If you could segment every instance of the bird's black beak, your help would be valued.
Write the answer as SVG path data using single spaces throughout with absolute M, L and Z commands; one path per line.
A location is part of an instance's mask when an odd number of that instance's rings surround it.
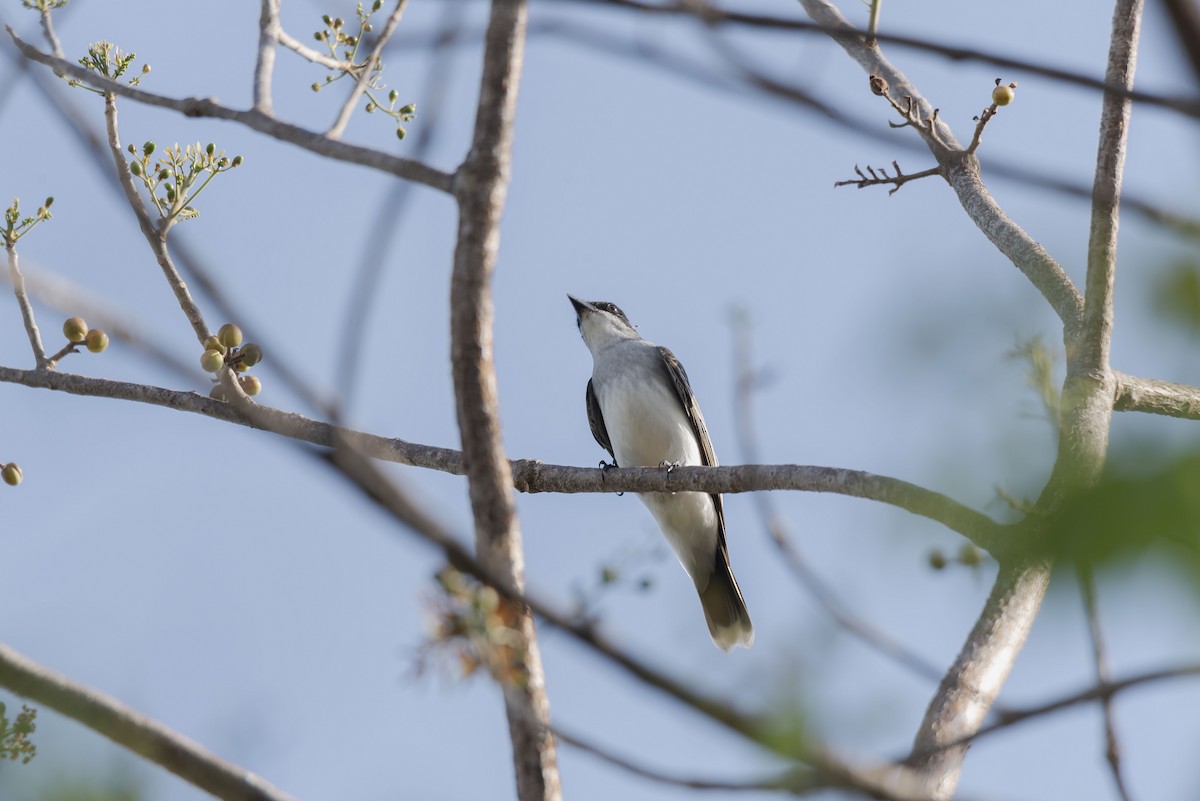
M 590 303 L 581 300 L 573 296 L 568 294 L 568 297 L 572 304 L 576 312 L 577 316 L 581 317 L 585 311 L 596 311 L 595 307 Z

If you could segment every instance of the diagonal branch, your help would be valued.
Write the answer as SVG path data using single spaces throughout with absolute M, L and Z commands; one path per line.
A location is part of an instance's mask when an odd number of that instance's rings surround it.
M 189 117 L 205 117 L 233 121 L 276 139 L 288 142 L 331 159 L 367 166 L 445 192 L 451 192 L 453 179 L 451 175 L 422 163 L 369 148 L 345 143 L 293 124 L 282 121 L 257 109 L 238 110 L 223 105 L 210 98 L 172 98 L 109 80 L 68 61 L 44 53 L 20 39 L 10 25 L 5 28 L 21 53 L 27 58 L 50 67 L 97 89 L 151 106 L 175 110 Z
M 146 717 L 115 699 L 53 672 L 0 642 L 0 684 L 21 695 L 82 723 L 115 742 L 157 764 L 195 786 L 224 801 L 293 801 L 292 797 L 246 769 L 230 763 L 161 723 Z
M 51 365 L 51 361 L 47 356 L 26 287 L 24 278 L 19 266 L 19 257 L 14 243 L 6 242 L 6 248 L 9 278 L 22 315 L 23 322 L 35 360 L 36 367 L 41 370 Z
M 1077 570 L 1093 652 L 1093 661 L 1097 681 L 1100 686 L 1110 685 L 1110 670 L 1102 627 L 1100 623 L 1096 594 L 1094 572 L 1091 565 L 1079 564 Z M 1118 795 L 1124 801 L 1131 801 L 1123 774 L 1119 741 L 1117 736 L 1113 700 L 1112 695 L 1101 699 L 1106 746 L 1105 753 Z
M 800 0 L 807 13 L 815 22 L 833 31 L 830 35 L 869 75 L 881 77 L 895 97 L 912 98 L 913 114 L 930 124 L 914 128 L 922 137 L 942 168 L 945 178 L 955 192 L 964 210 L 981 231 L 1034 285 L 1064 322 L 1071 322 L 1082 312 L 1083 300 L 1078 290 L 1062 268 L 1047 251 L 1006 215 L 987 189 L 980 174 L 978 159 L 964 152 L 948 125 L 941 118 L 934 119 L 934 110 L 912 84 L 884 56 L 880 47 L 868 45 L 863 35 L 850 25 L 836 8 L 824 0 Z

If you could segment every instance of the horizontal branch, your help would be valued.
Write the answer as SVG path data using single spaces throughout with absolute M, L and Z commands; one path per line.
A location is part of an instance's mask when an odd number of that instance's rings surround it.
M 76 64 L 45 53 L 22 40 L 11 27 L 6 25 L 6 29 L 16 46 L 24 56 L 95 88 L 151 106 L 175 110 L 189 117 L 204 117 L 233 121 L 279 140 L 288 142 L 328 158 L 369 167 L 449 193 L 455 180 L 452 175 L 419 162 L 372 149 L 343 142 L 293 124 L 282 121 L 257 109 L 240 110 L 227 107 L 210 98 L 171 98 L 107 79 Z
M 1134 411 L 1195 420 L 1200 418 L 1200 388 L 1192 386 L 1151 379 L 1141 378 L 1117 372 L 1114 402 L 1114 411 Z
M 534 460 L 512 461 L 514 487 L 521 492 L 590 493 L 695 491 L 721 493 L 784 490 L 833 493 L 882 502 L 941 523 L 998 557 L 1009 546 L 1002 526 L 986 516 L 944 495 L 901 480 L 850 469 L 794 465 L 751 465 L 718 467 L 680 466 L 669 471 L 661 468 L 587 468 L 549 464 Z M 189 412 L 274 433 L 311 444 L 333 448 L 339 440 L 351 444 L 359 453 L 376 459 L 461 475 L 465 472 L 460 451 L 345 429 L 294 413 L 256 405 L 252 417 L 241 414 L 234 406 L 192 392 L 52 371 L 25 370 L 0 366 L 0 382 L 79 395 L 127 400 Z
M 191 784 L 225 801 L 293 801 L 293 797 L 248 770 L 228 762 L 163 724 L 144 716 L 110 696 L 72 681 L 27 658 L 4 644 L 0 644 L 0 685 L 79 722 L 175 774 Z

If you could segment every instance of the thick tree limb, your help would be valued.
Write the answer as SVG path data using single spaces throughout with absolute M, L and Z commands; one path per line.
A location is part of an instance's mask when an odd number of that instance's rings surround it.
M 171 109 L 190 117 L 206 117 L 233 121 L 259 132 L 335 160 L 363 165 L 449 193 L 453 179 L 451 175 L 419 162 L 395 156 L 373 149 L 345 143 L 276 118 L 257 109 L 238 110 L 223 105 L 210 98 L 171 98 L 109 80 L 68 61 L 44 53 L 20 39 L 10 25 L 5 28 L 24 57 L 48 66 L 97 89 L 156 107 Z
M 293 801 L 292 797 L 246 769 L 228 762 L 163 724 L 146 717 L 111 697 L 53 672 L 0 643 L 0 685 L 79 722 L 175 774 L 191 784 L 225 801 Z
M 510 177 L 513 128 L 522 63 L 527 9 L 525 0 L 493 0 L 485 42 L 482 74 L 472 145 L 454 180 L 454 193 L 460 211 L 450 292 L 451 360 L 458 420 L 476 530 L 476 545 L 480 560 L 520 591 L 524 582 L 524 554 L 512 489 L 511 467 L 505 455 L 501 432 L 493 351 L 493 311 L 491 286 L 499 244 L 500 222 Z M 528 609 L 522 609 L 516 627 L 523 681 L 503 686 L 520 801 L 557 801 L 562 797 L 543 669 L 537 645 L 534 620 Z

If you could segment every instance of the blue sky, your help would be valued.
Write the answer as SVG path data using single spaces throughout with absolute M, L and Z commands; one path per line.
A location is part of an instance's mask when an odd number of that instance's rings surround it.
M 592 366 L 565 293 L 619 303 L 647 338 L 671 347 L 687 367 L 723 463 L 737 463 L 731 308 L 751 315 L 756 361 L 773 379 L 755 396 L 762 461 L 856 468 L 909 480 L 1001 516 L 994 488 L 1035 495 L 1050 470 L 1054 442 L 1019 362 L 1005 356 L 1022 339 L 1039 335 L 1060 351 L 1055 318 L 1037 293 L 970 223 L 943 182 L 925 179 L 897 192 L 832 188 L 858 165 L 930 166 L 845 54 L 816 35 L 735 36 L 759 61 L 885 134 L 871 139 L 746 91 L 727 92 L 557 33 L 539 33 L 529 40 L 496 286 L 496 355 L 506 447 L 512 457 L 591 466 L 604 455 L 588 433 L 582 393 Z M 440 559 L 296 446 L 269 435 L 174 411 L 4 386 L 0 460 L 20 462 L 26 483 L 1 493 L 2 640 L 53 668 L 113 694 L 304 799 L 514 797 L 500 694 L 487 681 L 413 675 Z M 791 698 L 830 742 L 851 755 L 903 754 L 933 689 L 836 629 L 780 562 L 746 495 L 727 498 L 731 556 L 758 631 L 755 649 L 726 656 L 711 646 L 689 582 L 663 548 L 651 518 L 632 496 L 519 496 L 529 585 L 565 604 L 609 562 L 635 555 L 631 575 L 652 577 L 652 591 L 613 590 L 598 605 L 607 634 L 646 661 L 751 708 Z M 175 229 L 243 308 L 242 328 L 268 346 L 262 402 L 308 412 L 267 368 L 285 359 L 322 392 L 345 394 L 335 379 L 350 286 L 394 183 L 363 168 L 335 164 L 230 124 L 195 119 L 121 103 L 123 141 L 214 142 L 246 163 L 204 192 L 200 217 Z M 0 108 L 0 196 L 30 203 L 53 193 L 55 218 L 20 244 L 27 270 L 56 272 L 110 302 L 165 348 L 198 366 L 198 349 L 128 211 L 26 78 Z M 995 569 L 929 571 L 930 549 L 957 550 L 960 538 L 927 521 L 866 501 L 792 493 L 772 497 L 802 551 L 851 608 L 939 665 L 948 665 L 980 610 Z M 448 358 L 448 291 L 455 208 L 447 197 L 417 187 L 409 198 L 366 320 L 349 410 L 355 427 L 425 443 L 458 444 Z M 618 674 L 557 632 L 542 632 L 553 719 L 631 758 L 680 774 L 747 778 L 770 765 L 759 752 Z M 146 89 L 249 106 L 257 4 L 130 3 L 73 5 L 58 24 L 68 54 L 106 37 L 153 65 Z M 884 6 L 884 28 L 1102 75 L 1111 10 L 1096 4 L 1019 1 L 998 8 L 946 1 Z M 1009 798 L 1110 797 L 1098 711 L 1089 706 L 978 743 L 966 762 L 962 793 Z M 989 124 L 981 157 L 1016 165 L 1090 185 L 1100 96 L 1020 72 L 1002 73 L 1020 84 L 1015 102 Z M 1113 366 L 1135 374 L 1200 383 L 1193 342 L 1154 316 L 1155 277 L 1194 245 L 1129 214 L 1123 221 Z M 1100 603 L 1117 675 L 1199 658 L 1195 597 L 1148 561 L 1100 576 Z M 1138 797 L 1193 797 L 1196 722 L 1176 713 L 1200 702 L 1198 688 L 1177 683 L 1131 693 L 1116 704 L 1130 778 Z M 480 62 L 477 44 L 457 49 L 438 103 L 422 95 L 430 54 L 414 44 L 388 57 L 385 79 L 419 107 L 407 141 L 397 144 L 385 119 L 356 114 L 346 138 L 406 155 L 429 107 L 439 105 L 430 163 L 453 170 L 468 145 Z M 1092 682 L 1079 596 L 1065 580 L 1052 593 L 1001 699 L 1012 707 L 1044 700 Z M 203 795 L 45 710 L 36 762 L 0 771 L 18 797 L 52 776 L 131 771 L 152 798 L 190 801 Z M 1127 192 L 1194 214 L 1195 125 L 1166 111 L 1136 109 L 1129 148 Z M 624 42 L 669 47 L 719 67 L 698 26 L 555 0 L 534 0 L 533 23 L 562 22 Z M 993 67 L 884 48 L 965 141 L 1000 72 Z M 998 201 L 1080 281 L 1086 255 L 1088 211 L 1078 200 L 994 179 Z M 564 745 L 560 762 L 569 798 L 677 799 L 684 791 L 635 779 Z M 325 72 L 280 50 L 274 102 L 280 117 L 321 128 L 334 118 L 342 90 L 309 91 Z M 116 342 L 106 354 L 70 356 L 63 370 L 205 392 L 200 369 L 188 383 Z M 390 471 L 463 537 L 472 530 L 464 479 L 391 466 Z M 1150 4 L 1137 85 L 1159 91 L 1192 91 L 1155 4 Z M 1114 418 L 1113 441 L 1196 445 L 1195 424 L 1125 414 Z M 285 2 L 284 27 L 308 41 L 323 12 L 351 17 L 353 7 Z M 0 363 L 23 367 L 31 361 L 15 303 L 8 301 Z M 401 42 L 436 28 L 442 3 L 413 2 Z M 77 89 L 66 94 L 100 129 L 102 101 Z M 12 3 L 3 18 L 35 41 L 35 18 Z M 797 10 L 783 1 L 737 5 L 783 15 Z M 43 331 L 55 332 L 65 313 L 41 309 Z M 842 11 L 862 23 L 866 7 L 847 1 Z M 469 2 L 463 18 L 481 21 L 485 6 Z M 202 297 L 211 325 L 224 321 Z

